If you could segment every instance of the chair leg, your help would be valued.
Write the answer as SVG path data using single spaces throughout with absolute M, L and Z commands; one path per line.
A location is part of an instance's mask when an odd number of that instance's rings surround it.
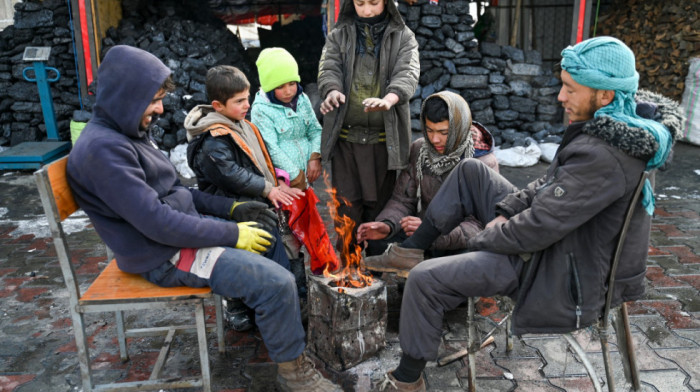
M 617 335 L 617 341 L 626 379 L 632 384 L 634 390 L 638 392 L 641 388 L 640 381 L 633 341 L 630 329 L 628 312 L 625 303 L 622 304 L 613 314 L 613 326 Z
M 475 301 L 474 297 L 469 297 L 468 300 L 467 333 L 468 361 L 468 367 L 469 371 L 468 378 L 468 391 L 472 392 L 476 392 L 476 368 L 475 364 L 476 360 L 476 353 L 479 348 L 480 342 L 477 342 L 475 319 Z
M 512 328 L 511 329 L 512 324 L 511 317 L 512 313 L 510 313 L 505 316 L 507 317 L 506 324 L 505 339 L 506 337 L 506 352 L 510 353 L 513 349 L 514 345 L 513 341 Z
M 602 388 L 599 381 L 594 368 L 588 359 L 585 351 L 580 345 L 576 339 L 570 333 L 566 333 L 562 335 L 575 352 L 579 357 L 587 371 L 592 382 L 594 386 L 595 392 L 602 392 Z M 610 388 L 610 385 L 607 386 Z
M 82 313 L 78 313 L 72 310 L 71 312 L 72 316 L 72 320 L 79 362 L 81 373 L 82 385 L 83 391 L 88 392 L 93 391 L 94 387 L 91 374 L 90 365 L 89 349 L 88 347 L 86 334 L 84 326 L 84 317 Z
M 129 357 L 128 356 L 128 351 L 126 347 L 126 337 L 124 325 L 123 311 L 116 311 L 115 313 L 118 341 L 120 352 L 121 361 L 124 362 L 128 361 Z
M 202 378 L 203 390 L 205 392 L 211 392 L 211 380 L 206 333 L 206 322 L 204 312 L 204 301 L 202 300 L 197 303 L 195 310 L 195 315 L 197 331 Z
M 606 324 L 602 324 L 604 325 L 598 327 L 598 331 L 600 336 L 601 348 L 603 356 L 604 366 L 606 374 L 607 383 L 607 387 L 609 392 L 615 392 L 615 386 L 614 376 L 610 355 L 610 351 L 609 344 L 607 336 Z
M 224 353 L 226 350 L 224 339 L 223 311 L 222 300 L 222 296 L 214 294 L 214 300 L 216 316 L 216 327 L 217 333 L 218 349 L 219 353 Z

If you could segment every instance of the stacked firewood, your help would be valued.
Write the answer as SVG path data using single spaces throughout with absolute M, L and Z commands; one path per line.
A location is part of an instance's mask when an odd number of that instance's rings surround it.
M 688 60 L 692 57 L 700 56 L 700 2 L 683 0 L 650 1 L 638 0 L 622 0 L 614 3 L 599 21 L 597 35 L 613 35 L 628 44 L 637 56 L 637 68 L 640 75 L 640 87 L 661 93 L 669 97 L 680 101 L 688 68 Z

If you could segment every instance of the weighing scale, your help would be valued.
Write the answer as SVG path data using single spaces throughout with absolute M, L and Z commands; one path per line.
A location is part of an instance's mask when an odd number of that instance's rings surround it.
M 60 141 L 58 133 L 52 98 L 49 83 L 55 82 L 60 79 L 60 73 L 56 68 L 44 66 L 50 55 L 51 47 L 26 47 L 23 56 L 23 60 L 33 62 L 33 66 L 23 69 L 23 77 L 30 82 L 36 82 L 38 87 L 43 116 L 47 131 L 47 141 L 35 142 L 24 142 L 0 152 L 0 169 L 36 169 L 67 154 L 70 148 L 71 143 L 67 141 Z M 55 73 L 55 77 L 48 79 L 47 70 Z M 34 71 L 34 78 L 28 77 L 28 71 Z

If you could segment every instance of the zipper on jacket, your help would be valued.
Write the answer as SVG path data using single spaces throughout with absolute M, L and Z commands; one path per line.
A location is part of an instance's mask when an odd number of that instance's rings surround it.
M 576 329 L 580 329 L 580 320 L 582 313 L 581 307 L 583 298 L 581 290 L 579 274 L 578 273 L 576 261 L 573 253 L 568 253 L 567 255 L 569 263 L 570 269 L 571 267 L 570 286 L 571 294 L 573 298 L 576 305 L 576 311 L 575 309 L 576 319 Z

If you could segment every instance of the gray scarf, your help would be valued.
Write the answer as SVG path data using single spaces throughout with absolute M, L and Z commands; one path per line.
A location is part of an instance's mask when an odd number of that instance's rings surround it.
M 464 98 L 457 94 L 447 91 L 443 91 L 431 95 L 424 101 L 420 120 L 425 141 L 420 149 L 416 165 L 417 197 L 417 212 L 421 213 L 422 209 L 421 182 L 423 177 L 423 166 L 435 176 L 441 176 L 449 172 L 464 158 L 474 157 L 474 144 L 471 131 L 472 119 L 470 108 Z M 447 104 L 449 116 L 449 132 L 444 154 L 438 153 L 429 140 L 425 127 L 426 116 L 424 112 L 425 102 L 430 99 L 442 99 Z

